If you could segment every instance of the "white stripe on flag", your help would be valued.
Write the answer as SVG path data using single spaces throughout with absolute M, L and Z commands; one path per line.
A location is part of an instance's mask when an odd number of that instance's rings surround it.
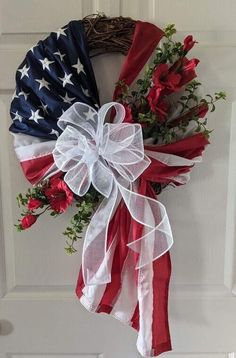
M 118 319 L 124 323 L 131 324 L 131 320 L 133 316 L 135 309 L 137 305 L 137 285 L 135 281 L 135 263 L 133 259 L 133 253 L 129 250 L 122 270 L 121 277 L 121 289 L 117 300 L 115 304 L 111 313 L 114 317 Z
M 51 154 L 55 146 L 56 141 L 54 140 L 49 141 L 44 139 L 38 138 L 32 136 L 19 133 L 15 134 L 16 133 L 12 133 L 14 137 L 14 146 L 16 154 L 20 162 L 29 160 L 37 158 Z
M 105 284 L 99 284 L 97 285 L 85 285 L 85 286 L 82 290 L 83 295 L 80 297 L 80 301 L 83 306 L 90 311 L 95 312 L 97 309 L 101 301 L 106 289 L 107 285 Z M 112 266 L 112 263 L 113 257 L 117 242 L 117 234 L 116 236 L 113 240 L 111 245 L 109 249 L 110 257 L 110 263 Z
M 153 312 L 153 264 L 152 262 L 139 269 L 138 284 L 138 291 L 139 313 L 139 330 L 137 342 L 137 348 L 141 355 L 146 356 L 151 356 L 152 350 L 152 334 Z M 149 217 L 154 226 L 155 222 L 152 211 L 150 206 L 146 206 L 144 215 Z M 145 235 L 147 229 L 144 228 L 143 234 Z M 149 241 L 154 243 L 155 239 L 154 238 Z M 152 250 L 151 244 L 148 250 Z M 153 235 L 155 236 L 155 232 Z

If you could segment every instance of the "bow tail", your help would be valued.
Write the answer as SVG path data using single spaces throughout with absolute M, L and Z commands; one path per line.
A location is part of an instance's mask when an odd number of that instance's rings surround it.
M 128 243 L 128 247 L 140 255 L 136 267 L 138 269 L 152 262 L 167 252 L 171 247 L 173 243 L 173 238 L 171 228 L 165 207 L 162 203 L 153 198 L 143 195 L 138 192 L 137 183 L 134 183 L 132 190 L 130 190 L 119 183 L 118 186 L 123 199 L 129 211 L 131 216 L 135 221 L 143 226 L 143 234 L 138 238 Z
M 118 206 L 121 199 L 121 196 L 118 191 L 117 186 L 114 185 L 109 198 L 104 198 L 100 205 L 93 216 L 87 229 L 84 241 L 82 257 L 82 264 L 83 280 L 86 285 L 94 285 L 107 283 L 111 281 L 111 267 L 116 243 L 115 236 L 109 246 L 107 241 L 108 237 L 108 231 L 110 222 Z
M 136 270 L 137 274 L 137 290 L 138 304 L 135 313 L 135 321 L 138 322 L 138 332 L 137 349 L 142 356 L 149 357 L 156 356 L 166 351 L 171 350 L 171 345 L 168 321 L 168 291 L 171 272 L 171 264 L 169 251 L 167 252 L 158 259 Z M 152 188 L 150 183 L 141 179 L 138 188 L 138 193 L 146 196 L 155 200 L 156 196 Z M 132 231 L 137 233 L 137 235 L 133 235 L 132 240 L 133 241 L 137 240 L 140 236 L 145 235 L 147 229 L 132 219 L 133 227 L 137 229 Z M 153 226 L 155 222 L 155 216 L 151 215 L 149 219 L 151 221 Z M 136 266 L 137 264 L 139 255 L 137 255 Z M 153 246 L 154 236 L 151 241 Z M 153 233 L 149 235 L 155 235 Z

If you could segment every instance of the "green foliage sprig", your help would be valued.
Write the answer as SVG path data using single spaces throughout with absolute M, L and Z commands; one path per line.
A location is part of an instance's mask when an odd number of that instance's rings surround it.
M 72 254 L 76 252 L 75 244 L 77 240 L 82 238 L 81 234 L 89 222 L 96 208 L 99 203 L 102 196 L 91 186 L 88 192 L 81 198 L 75 196 L 75 199 L 72 204 L 77 208 L 77 212 L 72 218 L 70 224 L 62 234 L 67 237 L 66 242 L 65 250 L 67 254 Z M 17 202 L 19 207 L 23 209 L 21 214 L 22 218 L 32 216 L 35 218 L 35 221 L 42 215 L 46 212 L 49 212 L 51 216 L 55 218 L 63 213 L 53 210 L 47 197 L 45 194 L 45 188 L 47 188 L 49 184 L 49 180 L 45 180 L 45 181 L 29 189 L 24 195 L 21 192 L 17 197 Z M 36 209 L 29 210 L 28 206 L 31 199 L 35 199 L 41 202 L 40 206 Z M 15 226 L 17 230 L 20 232 L 26 229 L 22 225 L 22 219 Z M 30 224 L 27 228 L 31 226 Z
M 16 198 L 18 206 L 18 207 L 22 209 L 21 216 L 22 218 L 28 215 L 34 215 L 37 219 L 47 211 L 49 211 L 51 216 L 58 216 L 59 214 L 52 209 L 46 196 L 44 192 L 44 190 L 48 185 L 48 180 L 45 180 L 44 182 L 37 185 L 31 188 L 29 188 L 25 194 L 19 193 L 17 197 Z M 41 205 L 37 208 L 37 212 L 36 210 L 29 210 L 28 206 L 30 199 L 35 199 L 41 201 Z M 22 227 L 21 220 L 18 220 L 19 223 L 14 225 L 19 233 L 25 229 Z
M 71 225 L 67 227 L 63 234 L 67 237 L 65 250 L 67 254 L 72 254 L 77 251 L 74 245 L 78 239 L 82 239 L 81 235 L 84 229 L 89 223 L 94 212 L 99 203 L 101 196 L 92 186 L 89 191 L 81 198 L 76 202 L 77 213 L 73 216 L 70 223 Z

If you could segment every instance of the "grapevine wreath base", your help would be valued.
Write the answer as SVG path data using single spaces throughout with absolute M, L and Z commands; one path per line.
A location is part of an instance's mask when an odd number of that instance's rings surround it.
M 70 254 L 76 252 L 76 242 L 81 236 L 83 229 L 87 225 L 82 254 L 82 264 L 77 283 L 76 292 L 81 303 L 90 311 L 110 314 L 138 331 L 137 348 L 142 356 L 156 356 L 171 349 L 168 319 L 168 291 L 171 269 L 169 250 L 174 242 L 166 209 L 156 196 L 166 187 L 183 185 L 188 181 L 191 168 L 201 160 L 211 132 L 207 127 L 207 113 L 215 110 L 215 102 L 225 97 L 224 91 L 203 97 L 199 95 L 200 84 L 196 79 L 196 70 L 199 60 L 195 58 L 189 59 L 189 52 L 196 43 L 189 34 L 182 43 L 174 40 L 175 29 L 173 24 L 162 30 L 150 23 L 120 17 L 114 18 L 98 15 L 71 22 L 31 48 L 16 73 L 16 90 L 13 96 L 10 112 L 13 121 L 10 130 L 14 137 L 14 146 L 25 176 L 34 185 L 25 195 L 19 194 L 18 202 L 23 208 L 22 218 L 16 226 L 19 231 L 29 228 L 46 212 L 55 217 L 61 215 L 71 205 L 76 206 L 76 213 L 63 234 L 67 237 L 65 251 Z M 126 56 L 114 92 L 113 102 L 101 105 L 90 57 L 109 52 L 120 52 Z M 144 76 L 133 83 L 143 66 L 147 66 Z M 145 65 L 152 54 L 154 59 L 150 65 Z
M 84 27 L 85 32 L 87 37 L 90 56 L 91 57 L 106 53 L 120 53 L 126 56 L 128 52 L 132 43 L 132 40 L 135 29 L 136 21 L 130 18 L 122 17 L 117 17 L 111 18 L 104 16 L 91 15 L 86 17 L 82 20 Z

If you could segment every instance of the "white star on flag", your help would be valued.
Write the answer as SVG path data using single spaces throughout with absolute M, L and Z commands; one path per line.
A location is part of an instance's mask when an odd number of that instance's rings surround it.
M 29 77 L 28 70 L 29 72 L 30 67 L 26 67 L 28 66 L 26 65 L 25 64 L 23 68 L 16 70 L 21 73 L 21 79 L 25 77 L 23 76 Z
M 14 112 L 16 113 L 12 112 L 15 116 L 13 119 L 13 121 L 16 120 L 20 120 L 18 121 L 22 122 L 22 116 L 19 115 L 18 111 Z
M 43 77 L 40 81 L 40 79 L 36 79 L 36 82 L 40 83 L 39 84 L 39 90 L 40 90 L 44 87 L 46 87 L 49 91 L 49 82 L 47 82 Z
M 47 109 L 48 105 L 45 105 L 41 100 L 40 103 L 41 101 L 41 106 L 38 107 L 41 108 L 43 110 L 44 114 L 48 114 L 48 110 Z
M 61 35 L 66 36 L 67 36 L 65 32 L 67 29 L 68 28 L 63 28 L 65 29 L 61 28 L 56 31 L 52 31 L 57 34 L 57 38 L 58 40 Z
M 84 113 L 85 117 L 86 115 L 86 120 L 90 120 L 89 119 L 94 121 L 95 119 L 94 117 L 98 116 L 97 115 L 97 113 L 93 110 L 90 108 L 89 108 L 87 113 Z
M 71 66 L 75 68 L 76 68 L 78 75 L 81 71 L 82 72 L 85 74 L 84 68 L 80 61 L 79 57 L 77 61 L 78 62 L 74 65 Z
M 14 98 L 19 98 L 19 97 L 16 92 L 16 90 L 15 90 L 12 96 L 12 100 L 16 99 Z
M 63 100 L 63 102 L 70 104 L 72 104 L 72 101 L 75 100 L 75 96 L 74 98 L 68 96 L 67 92 L 65 95 L 65 97 L 64 97 L 60 95 L 60 96 Z
M 59 78 L 63 83 L 63 87 L 64 87 L 68 84 L 74 85 L 70 79 L 72 76 L 72 74 L 68 74 L 66 72 L 63 78 Z
M 52 129 L 50 133 L 50 135 L 56 135 L 58 137 L 59 136 L 59 132 L 53 129 Z
M 62 54 L 58 49 L 58 51 L 53 53 L 54 55 L 58 55 L 59 56 L 61 61 L 65 61 L 63 59 L 66 55 L 67 54 Z
M 51 64 L 55 62 L 56 61 L 51 61 L 47 58 L 42 59 L 44 60 L 40 59 L 40 61 L 42 64 L 44 70 L 46 69 L 50 71 L 50 66 L 49 68 L 50 64 Z
M 81 88 L 83 92 L 85 95 L 85 96 L 90 97 L 90 95 L 88 89 L 84 89 L 82 85 Z
M 28 50 L 31 51 L 34 55 L 34 48 L 38 46 L 39 45 L 35 45 L 33 46 Z
M 33 120 L 34 121 L 38 124 L 38 120 L 41 119 L 42 119 L 44 118 L 39 115 L 39 110 L 36 110 L 35 113 L 32 109 L 31 111 L 31 118 L 30 116 L 29 120 Z
M 19 96 L 23 95 L 25 99 L 26 101 L 29 95 L 29 93 L 24 93 L 26 92 L 22 91 L 18 93 L 18 97 Z

